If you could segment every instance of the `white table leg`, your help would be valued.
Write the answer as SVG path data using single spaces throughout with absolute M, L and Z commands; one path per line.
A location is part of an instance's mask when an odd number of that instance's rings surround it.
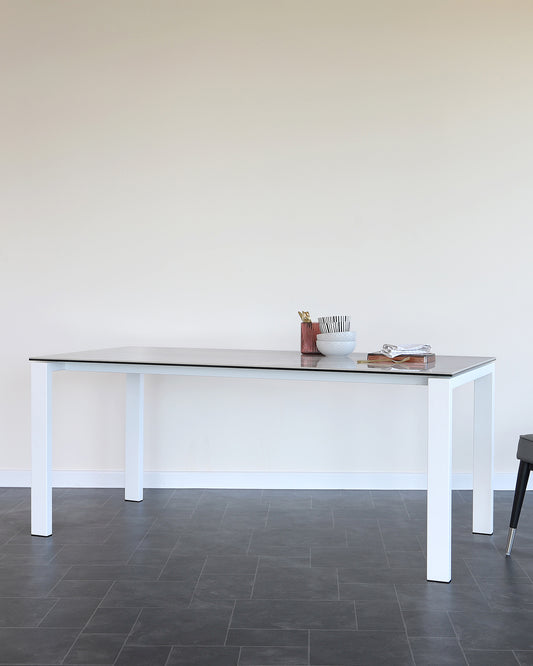
M 51 479 L 52 465 L 52 414 L 51 410 L 52 392 L 52 365 L 44 362 L 31 362 L 31 440 L 32 462 L 31 501 L 31 534 L 38 536 L 50 536 L 52 532 L 52 483 Z
M 474 381 L 474 427 L 473 462 L 473 533 L 493 534 L 493 462 L 494 440 L 494 372 L 490 373 Z
M 450 381 L 444 378 L 429 378 L 428 383 L 428 471 L 427 512 L 427 579 L 432 581 L 451 582 L 451 526 L 452 522 L 451 491 L 452 445 L 452 387 Z
M 144 375 L 135 373 L 128 374 L 126 376 L 127 385 L 126 390 L 126 415 L 125 438 L 125 500 L 134 501 L 143 501 L 143 449 Z

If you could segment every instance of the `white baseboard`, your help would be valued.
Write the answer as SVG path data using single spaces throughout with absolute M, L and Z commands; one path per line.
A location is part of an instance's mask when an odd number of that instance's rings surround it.
M 427 479 L 426 475 L 421 473 L 314 473 L 280 472 L 200 472 L 144 471 L 144 488 L 234 488 L 259 489 L 426 489 Z M 54 487 L 111 488 L 124 487 L 124 471 L 79 471 L 57 470 L 52 472 L 52 482 Z M 27 470 L 0 470 L 0 487 L 31 487 L 31 472 Z M 494 490 L 515 490 L 516 474 L 498 473 L 494 475 Z M 452 475 L 452 488 L 466 490 L 472 489 L 472 474 L 457 473 Z

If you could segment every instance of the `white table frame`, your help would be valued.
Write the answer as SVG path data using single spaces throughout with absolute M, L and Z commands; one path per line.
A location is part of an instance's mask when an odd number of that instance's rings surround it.
M 492 361 L 452 376 L 392 373 L 337 372 L 310 370 L 294 370 L 166 365 L 154 365 L 126 363 L 31 361 L 31 423 L 32 459 L 31 534 L 39 536 L 52 535 L 52 374 L 58 371 L 88 371 L 122 373 L 127 374 L 125 445 L 125 500 L 138 501 L 143 500 L 143 446 L 144 374 L 168 375 L 278 379 L 364 383 L 426 385 L 428 389 L 427 568 L 427 579 L 431 581 L 451 582 L 451 539 L 452 509 L 451 505 L 453 392 L 457 387 L 474 382 L 473 477 L 473 533 L 493 533 L 493 497 L 494 393 L 495 363 Z

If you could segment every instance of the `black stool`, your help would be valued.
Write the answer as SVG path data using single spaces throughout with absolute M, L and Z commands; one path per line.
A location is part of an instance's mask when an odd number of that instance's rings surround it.
M 506 551 L 506 555 L 510 556 L 516 532 L 518 522 L 527 487 L 530 472 L 533 467 L 533 434 L 528 434 L 520 436 L 517 453 L 517 459 L 520 460 L 512 509 Z

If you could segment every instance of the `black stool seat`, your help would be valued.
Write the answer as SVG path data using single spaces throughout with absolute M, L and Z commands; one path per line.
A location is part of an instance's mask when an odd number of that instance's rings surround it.
M 518 446 L 517 455 L 517 459 L 528 463 L 533 465 L 533 434 L 527 434 L 520 437 Z
M 511 515 L 506 551 L 506 555 L 510 556 L 514 540 L 517 526 L 526 491 L 530 473 L 533 468 L 533 434 L 520 435 L 517 453 L 517 458 L 520 462 L 517 479 Z

